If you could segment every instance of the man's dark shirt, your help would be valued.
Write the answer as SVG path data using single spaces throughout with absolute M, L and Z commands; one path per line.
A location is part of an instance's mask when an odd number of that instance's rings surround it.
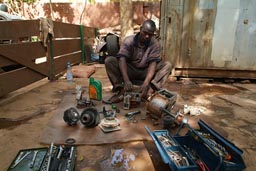
M 158 62 L 161 60 L 160 53 L 160 46 L 157 40 L 153 38 L 151 38 L 151 40 L 144 48 L 140 48 L 138 45 L 138 34 L 129 36 L 125 38 L 117 55 L 117 57 L 125 57 L 127 62 L 130 63 L 137 68 L 146 68 L 152 62 Z

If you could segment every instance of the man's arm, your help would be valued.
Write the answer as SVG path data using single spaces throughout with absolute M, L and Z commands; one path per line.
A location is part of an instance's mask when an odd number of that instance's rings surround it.
M 156 68 L 157 64 L 157 62 L 151 62 L 149 65 L 146 77 L 143 83 L 140 88 L 141 92 L 142 92 L 142 96 L 144 96 L 144 98 L 147 94 L 150 85 L 150 81 L 151 81 L 155 73 Z
M 133 87 L 132 83 L 131 82 L 127 73 L 127 69 L 126 58 L 124 57 L 120 57 L 119 60 L 119 67 L 121 71 L 123 77 L 124 85 L 124 90 L 127 91 L 131 91 Z

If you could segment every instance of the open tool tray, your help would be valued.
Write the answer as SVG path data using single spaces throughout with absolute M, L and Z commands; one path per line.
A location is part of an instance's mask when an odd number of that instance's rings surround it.
M 39 171 L 75 171 L 76 150 L 77 149 L 73 146 L 64 146 L 62 145 L 58 146 L 51 144 L 43 161 Z M 49 165 L 49 156 L 51 156 L 50 163 Z M 51 149 L 52 146 L 52 151 Z M 62 151 L 61 149 L 62 147 Z M 61 151 L 63 152 L 60 152 Z M 50 169 L 47 169 L 48 168 Z
M 198 170 L 198 168 L 196 164 L 192 159 L 184 150 L 178 143 L 177 141 L 170 136 L 167 130 L 157 130 L 152 132 L 146 127 L 147 130 L 150 135 L 154 141 L 162 158 L 164 163 L 169 165 L 172 171 L 194 171 Z
M 201 159 L 206 165 L 210 170 L 233 171 L 240 171 L 246 168 L 243 160 L 242 155 L 243 151 L 241 150 L 232 143 L 220 135 L 206 124 L 206 123 L 201 120 L 199 120 L 198 124 L 200 128 L 197 130 L 192 129 L 188 124 L 189 130 L 185 136 L 172 136 L 191 156 L 197 157 L 193 159 L 196 160 Z
M 188 132 L 184 136 L 174 135 L 170 135 L 167 130 L 158 130 L 150 132 L 146 126 L 148 132 L 151 136 L 155 143 L 162 158 L 165 164 L 169 164 L 171 170 L 176 170 L 180 171 L 187 170 L 203 170 L 210 171 L 214 170 L 218 171 L 240 171 L 246 168 L 244 162 L 242 158 L 242 151 L 232 143 L 227 140 L 216 132 L 205 123 L 201 120 L 199 120 L 199 130 L 195 130 L 188 125 L 186 125 L 188 128 Z M 184 166 L 178 166 L 171 156 L 169 150 L 177 151 L 187 158 L 189 165 L 185 164 Z
M 76 149 L 74 146 L 61 146 L 51 145 L 52 147 L 52 151 L 50 146 L 50 148 L 42 148 L 24 149 L 20 150 L 10 165 L 7 171 L 65 171 L 75 171 Z M 51 151 L 51 161 L 48 168 L 48 164 L 50 151 Z M 58 155 L 60 151 L 60 147 L 64 147 L 61 153 L 58 158 Z M 32 166 L 31 167 L 31 163 L 33 160 L 34 157 L 34 162 Z M 71 151 L 73 151 L 72 153 L 71 155 Z
M 31 149 L 23 149 L 19 151 L 14 159 L 10 165 L 7 171 L 39 171 L 39 170 L 46 155 L 48 148 L 35 148 Z M 30 165 L 33 159 L 33 157 L 36 151 L 37 151 L 36 157 L 34 162 L 33 167 L 30 167 Z M 20 162 L 18 163 L 15 162 L 19 161 L 20 159 Z M 24 157 L 23 159 L 21 158 Z

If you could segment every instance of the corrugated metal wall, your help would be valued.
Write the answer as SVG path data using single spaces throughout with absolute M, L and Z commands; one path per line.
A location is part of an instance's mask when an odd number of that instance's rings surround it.
M 166 59 L 173 63 L 175 67 L 175 72 L 172 73 L 177 76 L 198 77 L 213 77 L 236 78 L 256 78 L 256 6 L 256 0 L 163 0 L 161 6 L 161 40 L 163 55 Z

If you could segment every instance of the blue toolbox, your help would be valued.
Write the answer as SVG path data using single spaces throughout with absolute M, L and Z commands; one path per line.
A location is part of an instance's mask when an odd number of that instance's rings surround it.
M 164 163 L 169 165 L 172 171 L 196 171 L 200 170 L 209 171 L 240 171 L 246 169 L 242 156 L 243 151 L 241 150 L 232 143 L 220 135 L 211 128 L 203 121 L 199 120 L 198 124 L 200 128 L 198 130 L 192 129 L 188 123 L 184 125 L 189 129 L 185 135 L 181 136 L 177 134 L 175 135 L 171 135 L 168 130 L 160 130 L 150 131 L 148 127 L 145 126 L 146 130 L 152 138 L 161 156 Z

